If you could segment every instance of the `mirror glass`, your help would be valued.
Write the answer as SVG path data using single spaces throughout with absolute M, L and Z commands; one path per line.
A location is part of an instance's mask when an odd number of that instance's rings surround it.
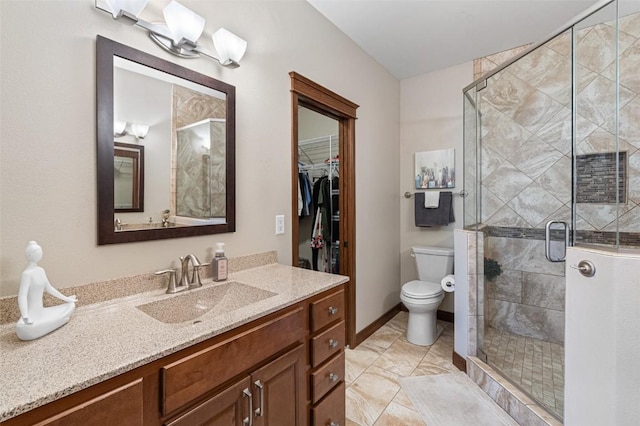
M 180 237 L 235 231 L 235 87 L 99 36 L 98 49 L 98 241 L 102 244 Z
M 120 143 L 115 142 L 114 151 L 114 210 L 117 212 L 139 212 L 144 211 L 144 147 L 132 144 Z

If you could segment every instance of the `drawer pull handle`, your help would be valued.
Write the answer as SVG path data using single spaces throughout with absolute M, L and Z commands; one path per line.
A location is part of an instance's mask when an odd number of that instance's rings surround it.
M 243 390 L 243 397 L 247 398 L 248 402 L 248 417 L 244 418 L 243 421 L 243 426 L 253 426 L 253 403 L 252 394 L 248 388 L 247 388 Z
M 259 401 L 260 405 L 255 411 L 255 416 L 258 417 L 262 417 L 264 414 L 264 386 L 259 379 L 253 383 L 258 388 L 259 396 Z
M 338 375 L 334 373 L 330 373 L 329 376 L 329 382 L 332 383 L 336 383 L 334 382 L 338 381 L 339 377 Z
M 329 426 L 340 426 L 340 424 L 335 422 L 331 421 Z
M 334 307 L 330 307 L 329 306 L 328 311 L 329 316 L 332 316 L 338 313 L 338 308 Z
M 338 340 L 332 339 L 330 339 L 328 344 L 330 349 L 333 349 L 337 347 L 339 343 Z

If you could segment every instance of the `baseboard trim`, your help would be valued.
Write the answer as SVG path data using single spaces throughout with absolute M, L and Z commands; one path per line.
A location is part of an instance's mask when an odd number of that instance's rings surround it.
M 437 319 L 443 321 L 447 322 L 454 323 L 454 313 L 452 312 L 438 310 L 437 313 Z
M 467 372 L 466 359 L 461 356 L 457 352 L 453 351 L 452 356 L 452 363 L 460 370 L 466 373 Z
M 355 344 L 354 348 L 360 344 L 390 320 L 405 307 L 403 306 L 401 302 L 372 323 L 356 334 Z

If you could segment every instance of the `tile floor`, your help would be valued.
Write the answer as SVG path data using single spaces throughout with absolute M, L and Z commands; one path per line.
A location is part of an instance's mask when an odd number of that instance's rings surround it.
M 346 426 L 417 426 L 426 424 L 398 383 L 399 377 L 441 374 L 453 371 L 459 371 L 451 362 L 454 337 L 452 323 L 440 322 L 445 331 L 431 347 L 416 346 L 408 342 L 405 336 L 408 314 L 402 311 L 353 350 L 346 349 Z
M 484 347 L 489 364 L 499 370 L 506 376 L 558 415 L 563 418 L 564 394 L 564 345 L 534 339 L 487 327 L 485 331 L 485 342 Z

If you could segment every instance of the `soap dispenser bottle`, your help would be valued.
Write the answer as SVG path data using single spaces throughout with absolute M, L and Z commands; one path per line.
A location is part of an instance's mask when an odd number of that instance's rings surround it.
M 216 247 L 215 256 L 212 262 L 212 273 L 214 281 L 222 281 L 228 279 L 228 260 L 225 256 L 224 251 L 224 243 L 216 243 Z

